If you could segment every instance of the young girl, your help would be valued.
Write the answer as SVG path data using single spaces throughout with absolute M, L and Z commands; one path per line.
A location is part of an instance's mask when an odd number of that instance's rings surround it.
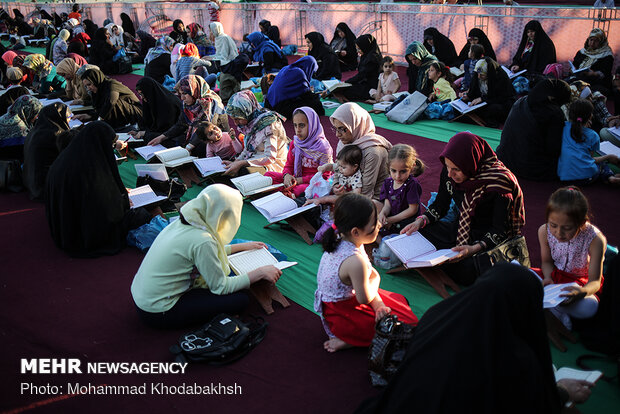
M 600 290 L 603 281 L 602 272 L 606 239 L 599 229 L 590 223 L 588 213 L 589 207 L 587 199 L 577 187 L 565 187 L 557 190 L 550 197 L 546 211 L 546 222 L 538 230 L 542 262 L 541 269 L 534 269 L 542 276 L 544 285 L 576 282 L 580 287 L 565 287 L 563 295 L 567 299 L 566 303 L 557 306 L 551 310 L 564 324 L 569 330 L 571 326 L 570 317 L 582 319 L 592 317 L 598 309 L 598 298 L 594 295 Z
M 416 177 L 423 173 L 425 165 L 417 156 L 416 150 L 411 146 L 404 144 L 397 144 L 391 148 L 388 154 L 388 159 L 390 175 L 384 182 L 381 191 L 379 200 L 384 203 L 378 216 L 383 228 L 380 234 L 385 235 L 393 233 L 399 233 L 402 228 L 413 221 L 419 214 L 419 206 L 422 189 Z
M 232 129 L 228 132 L 224 132 L 216 125 L 207 121 L 201 121 L 196 128 L 196 137 L 190 141 L 186 148 L 191 151 L 196 145 L 195 138 L 206 143 L 206 157 L 211 157 L 218 156 L 223 160 L 227 160 L 232 161 L 243 149 L 243 143 L 237 139 Z
M 468 59 L 464 63 L 461 68 L 464 72 L 460 85 L 460 90 L 464 93 L 469 89 L 474 72 L 475 66 L 478 60 L 482 58 L 484 54 L 485 50 L 483 45 L 477 44 L 472 44 L 468 53 Z
M 456 93 L 449 82 L 446 78 L 450 76 L 450 72 L 442 62 L 432 62 L 428 70 L 428 78 L 434 82 L 433 91 L 429 96 L 429 100 L 441 102 L 447 100 L 453 101 L 452 100 L 456 99 Z
M 324 347 L 329 353 L 353 346 L 369 347 L 375 332 L 375 322 L 387 314 L 394 313 L 405 323 L 416 325 L 418 321 L 402 295 L 389 292 L 379 289 L 380 277 L 378 273 L 372 266 L 362 245 L 374 242 L 381 226 L 377 219 L 376 207 L 370 199 L 359 194 L 346 194 L 336 201 L 334 215 L 334 224 L 327 231 L 323 239 L 324 252 L 318 270 L 314 305 L 315 311 L 321 314 L 323 325 L 329 339 L 324 342 Z
M 286 164 L 281 172 L 268 172 L 264 174 L 271 177 L 274 183 L 284 183 L 284 188 L 291 188 L 295 198 L 303 195 L 312 177 L 317 173 L 319 166 L 332 162 L 332 149 L 325 135 L 318 115 L 312 108 L 304 106 L 295 110 L 293 114 L 293 124 L 295 131 L 295 136 L 289 147 Z
M 397 73 L 394 70 L 394 62 L 393 58 L 389 56 L 385 56 L 382 61 L 383 72 L 379 75 L 379 79 L 377 89 L 371 89 L 369 93 L 372 99 L 368 101 L 373 103 L 378 102 L 395 101 L 394 93 L 398 92 L 401 86 L 401 83 Z
M 614 184 L 620 184 L 620 174 L 614 174 L 608 166 L 607 161 L 620 166 L 620 159 L 616 156 L 611 154 L 597 157 L 592 157 L 591 152 L 599 150 L 600 140 L 597 133 L 587 127 L 591 121 L 594 106 L 586 99 L 578 99 L 569 106 L 569 120 L 565 124 L 563 131 L 561 153 L 558 162 L 557 173 L 561 181 L 577 182 L 581 184 L 588 184 L 599 180 Z

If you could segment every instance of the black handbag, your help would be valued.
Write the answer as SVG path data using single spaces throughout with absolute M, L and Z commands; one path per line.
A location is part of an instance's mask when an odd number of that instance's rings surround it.
M 400 364 L 403 360 L 414 335 L 415 327 L 399 321 L 397 316 L 391 314 L 383 317 L 375 326 L 376 332 L 369 348 L 368 359 L 370 379 L 373 386 L 382 387 L 386 386 L 389 381 L 396 372 Z
M 158 180 L 148 175 L 141 177 L 137 177 L 137 187 L 148 184 L 157 195 L 166 196 L 171 202 L 176 203 L 180 202 L 180 198 L 184 195 L 187 189 L 186 185 L 176 178 L 172 178 L 166 181 Z
M 483 274 L 497 263 L 508 262 L 515 260 L 524 266 L 529 268 L 531 265 L 529 257 L 529 253 L 526 242 L 525 237 L 521 235 L 519 235 L 506 241 L 487 251 L 479 253 L 473 256 L 474 262 L 478 275 Z
M 24 189 L 22 179 L 21 161 L 17 160 L 0 160 L 0 191 L 20 192 Z

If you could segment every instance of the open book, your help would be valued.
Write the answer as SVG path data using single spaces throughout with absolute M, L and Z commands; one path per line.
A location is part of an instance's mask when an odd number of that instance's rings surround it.
M 224 166 L 220 157 L 218 156 L 213 157 L 197 159 L 193 161 L 196 167 L 203 177 L 223 172 L 225 171 Z
M 509 78 L 509 79 L 513 79 L 518 76 L 519 76 L 527 71 L 527 69 L 524 69 L 515 73 L 505 66 L 501 66 L 504 71 L 505 71 Z
M 572 61 L 569 61 L 569 65 L 571 70 L 571 73 L 575 74 L 580 72 L 590 70 L 590 67 L 579 68 L 579 69 L 575 67 Z
M 167 167 L 172 168 L 178 167 L 184 164 L 189 163 L 198 158 L 196 156 L 191 156 L 188 150 L 179 146 L 167 149 L 158 151 L 154 154 L 161 162 L 161 163 Z
M 128 143 L 144 143 L 144 140 L 140 138 L 138 139 L 131 135 L 127 133 L 117 133 L 117 139 L 120 141 Z
M 230 266 L 235 274 L 239 275 L 248 273 L 260 267 L 268 265 L 273 265 L 281 270 L 292 266 L 298 264 L 297 262 L 284 261 L 280 262 L 265 248 L 260 248 L 262 249 L 250 250 L 241 252 L 230 255 L 228 258 Z
M 451 105 L 458 111 L 463 114 L 473 111 L 481 107 L 486 105 L 486 102 L 482 102 L 476 105 L 471 106 L 467 103 L 462 101 L 462 99 L 456 99 L 458 100 L 451 101 L 450 104 Z
M 157 180 L 164 181 L 168 181 L 169 177 L 165 166 L 161 164 L 135 164 L 135 169 L 138 177 L 143 177 L 148 175 Z
M 435 266 L 444 262 L 457 255 L 459 253 L 448 249 L 437 250 L 434 245 L 418 232 L 414 232 L 409 237 L 405 234 L 389 239 L 385 241 L 388 246 L 403 263 L 405 267 L 409 268 L 430 267 Z
M 564 288 L 570 286 L 574 286 L 578 287 L 579 285 L 573 282 L 574 283 L 556 284 L 551 284 L 544 287 L 543 308 L 552 308 L 558 306 L 568 298 L 561 296 Z
M 256 84 L 251 80 L 245 80 L 240 83 L 240 90 L 249 89 L 256 87 Z
M 556 371 L 555 372 L 555 376 L 556 382 L 562 379 L 567 379 L 584 380 L 589 382 L 594 383 L 603 376 L 602 372 L 597 370 L 589 371 L 575 369 L 563 367 Z
M 310 204 L 305 206 L 299 207 L 295 201 L 280 192 L 277 192 L 253 201 L 251 203 L 271 224 L 291 217 L 316 207 L 316 204 Z
M 144 206 L 168 199 L 164 196 L 159 196 L 155 194 L 151 187 L 148 184 L 143 186 L 132 189 L 128 193 L 130 201 L 132 202 L 132 209 Z
M 154 157 L 155 153 L 159 151 L 166 150 L 166 149 L 167 148 L 160 144 L 152 146 L 148 145 L 142 147 L 136 148 L 135 149 L 136 152 L 143 158 L 147 161 L 149 161 Z
M 91 105 L 80 105 L 77 104 L 73 105 L 68 105 L 69 109 L 73 112 L 84 112 L 89 111 L 94 109 L 95 108 Z
M 247 196 L 257 194 L 275 189 L 283 186 L 283 184 L 273 184 L 271 177 L 264 176 L 257 172 L 239 177 L 232 178 L 231 181 L 239 190 L 243 196 Z
M 321 82 L 325 85 L 327 91 L 332 92 L 336 89 L 348 87 L 352 86 L 352 84 L 340 81 L 341 80 L 334 79 L 336 80 L 325 80 Z
M 449 69 L 451 73 L 452 74 L 456 77 L 458 77 L 464 74 L 464 70 L 462 70 L 458 67 L 450 67 Z
M 608 141 L 604 141 L 600 143 L 599 152 L 600 152 L 606 155 L 611 154 L 615 155 L 620 157 L 620 147 L 615 146 L 614 144 Z M 618 136 L 620 139 L 620 127 L 615 127 L 613 128 L 608 128 L 608 131 L 614 135 Z
M 77 119 L 71 119 L 68 123 L 69 127 L 72 128 L 76 128 L 84 124 L 79 120 Z

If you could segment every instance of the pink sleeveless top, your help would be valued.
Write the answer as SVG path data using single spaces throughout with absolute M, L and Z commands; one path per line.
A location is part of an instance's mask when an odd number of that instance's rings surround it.
M 591 243 L 596 236 L 600 233 L 599 229 L 588 222 L 584 230 L 580 231 L 574 238 L 566 242 L 559 242 L 556 237 L 552 235 L 547 225 L 547 238 L 554 264 L 556 268 L 562 271 L 572 273 L 580 278 L 585 277 L 587 281 L 590 260 L 589 249 Z

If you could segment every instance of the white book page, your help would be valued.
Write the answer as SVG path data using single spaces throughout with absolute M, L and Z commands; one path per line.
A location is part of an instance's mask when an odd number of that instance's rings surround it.
M 460 99 L 450 102 L 451 105 L 460 112 L 464 114 L 472 111 L 478 108 L 486 105 L 486 102 L 482 102 L 476 105 L 471 106 L 467 103 L 464 102 Z
M 256 87 L 256 85 L 253 81 L 249 80 L 245 80 L 247 81 L 242 81 L 240 84 L 240 90 L 249 89 Z
M 620 157 L 620 147 L 615 146 L 614 144 L 608 141 L 604 141 L 600 143 L 600 151 L 604 153 L 605 154 L 612 154 L 617 156 Z M 613 134 L 620 134 L 620 128 L 618 127 L 613 127 L 617 129 L 617 131 Z M 611 130 L 611 128 L 608 129 Z
M 187 157 L 191 154 L 184 148 L 177 146 L 169 149 L 161 150 L 156 152 L 155 155 L 160 161 L 165 162 Z
M 327 90 L 332 91 L 339 88 L 347 87 L 351 86 L 351 84 L 337 80 L 326 80 L 322 81 L 325 86 Z
M 505 66 L 501 66 L 502 68 L 506 73 L 510 79 L 512 79 L 526 72 L 528 70 L 526 69 L 522 70 L 515 73 Z
M 221 158 L 218 156 L 213 157 L 197 159 L 193 161 L 199 171 L 203 177 L 217 172 L 221 172 L 225 171 Z
M 83 124 L 80 120 L 76 119 L 73 119 L 69 121 L 68 124 L 70 128 L 75 128 L 80 126 Z
M 187 156 L 182 158 L 178 158 L 168 161 L 162 161 L 163 165 L 167 167 L 174 168 L 182 165 L 188 163 L 190 163 L 196 159 L 198 157 L 191 156 Z
M 620 138 L 620 127 L 616 126 L 614 127 L 608 128 L 608 131 L 615 136 L 619 138 Z M 609 141 L 604 141 L 602 142 L 601 143 L 601 151 L 604 143 Z
M 278 216 L 280 216 L 292 210 L 297 209 L 297 205 L 294 200 L 285 196 L 285 195 L 280 192 L 276 192 L 267 196 L 251 202 L 253 205 L 270 220 Z
M 556 382 L 562 379 L 567 379 L 584 380 L 589 382 L 594 383 L 603 376 L 602 372 L 597 370 L 591 371 L 586 371 L 563 367 L 556 371 L 555 374 Z
M 166 149 L 167 148 L 160 144 L 152 146 L 149 146 L 149 145 L 137 148 L 135 150 L 141 157 L 148 161 L 154 156 L 155 152 L 166 150 Z
M 143 177 L 148 175 L 155 179 L 163 181 L 168 181 L 169 177 L 166 169 L 164 165 L 160 164 L 135 164 L 135 167 L 138 177 Z
M 419 267 L 425 267 L 434 266 L 442 263 L 448 260 L 453 257 L 457 256 L 459 253 L 450 249 L 443 249 L 436 251 L 432 252 L 418 256 L 413 260 L 406 263 L 406 267 L 410 268 Z
M 561 297 L 562 292 L 564 288 L 570 286 L 574 286 L 578 287 L 579 285 L 573 282 L 574 283 L 558 284 L 551 284 L 544 287 L 543 308 L 552 308 L 557 306 L 567 299 L 566 297 Z
M 237 275 L 246 274 L 253 270 L 266 265 L 276 265 L 278 262 L 270 252 L 264 248 L 240 252 L 229 256 L 228 257 L 229 262 L 234 271 Z
M 164 196 L 159 196 L 155 194 L 148 184 L 137 188 L 130 190 L 128 194 L 131 201 L 133 205 L 131 207 L 132 209 L 140 207 L 154 203 L 168 198 Z
M 120 141 L 128 143 L 143 143 L 144 141 L 142 138 L 138 139 L 131 135 L 127 133 L 117 133 L 117 139 Z
M 55 103 L 59 103 L 64 104 L 64 102 L 59 98 L 51 99 L 41 98 L 39 100 L 43 106 L 47 106 L 52 104 Z
M 390 248 L 403 263 L 406 263 L 415 260 L 419 256 L 436 251 L 436 249 L 434 245 L 418 232 L 415 232 L 408 236 L 405 234 L 386 240 L 386 243 Z
M 259 173 L 253 173 L 245 176 L 230 179 L 233 183 L 244 195 L 251 191 L 259 189 L 263 187 L 267 187 L 272 185 L 272 178 L 264 176 Z

